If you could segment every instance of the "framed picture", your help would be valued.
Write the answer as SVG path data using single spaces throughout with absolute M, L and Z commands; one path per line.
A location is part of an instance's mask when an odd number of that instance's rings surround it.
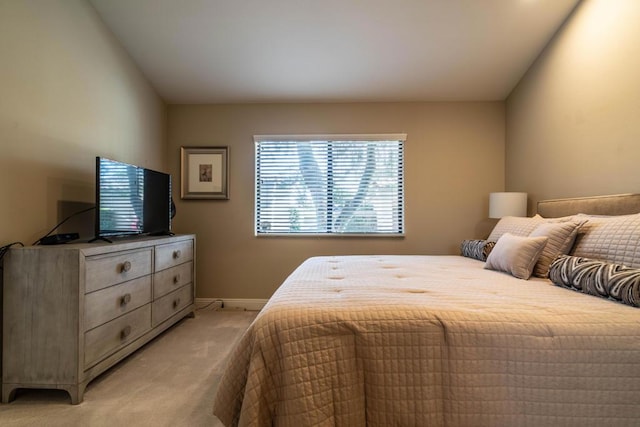
M 229 199 L 228 184 L 228 147 L 181 147 L 181 199 Z

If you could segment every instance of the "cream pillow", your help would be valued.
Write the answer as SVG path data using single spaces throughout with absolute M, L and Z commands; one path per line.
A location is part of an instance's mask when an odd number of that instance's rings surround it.
M 486 240 L 496 242 L 503 234 L 508 233 L 519 236 L 527 236 L 539 225 L 546 221 L 542 216 L 537 215 L 533 217 L 520 217 L 506 216 L 500 219 Z
M 516 236 L 510 233 L 505 233 L 499 238 L 487 259 L 484 268 L 487 269 L 506 272 L 520 279 L 529 279 L 536 263 L 548 240 L 547 236 L 533 237 Z
M 634 268 L 640 268 L 640 214 L 636 214 L 617 216 L 597 216 L 581 214 L 577 216 L 588 220 L 580 229 L 574 246 L 571 255 L 575 256 L 601 260 L 613 263 L 622 264 Z
M 563 255 L 568 254 L 572 247 L 579 229 L 586 222 L 586 218 L 582 220 L 559 222 L 548 222 L 540 224 L 531 232 L 530 237 L 535 237 L 544 236 L 548 237 L 548 241 L 543 250 L 534 268 L 533 275 L 544 278 L 548 277 L 549 268 L 554 259 L 559 255 Z

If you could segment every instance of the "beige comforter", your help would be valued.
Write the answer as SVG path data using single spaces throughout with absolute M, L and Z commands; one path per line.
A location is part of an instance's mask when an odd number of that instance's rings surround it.
M 557 287 L 543 279 L 519 280 L 502 273 L 484 270 L 482 262 L 457 256 L 346 256 L 312 258 L 304 262 L 280 287 L 254 321 L 233 352 L 215 397 L 214 412 L 226 426 L 456 426 L 640 426 L 640 309 Z

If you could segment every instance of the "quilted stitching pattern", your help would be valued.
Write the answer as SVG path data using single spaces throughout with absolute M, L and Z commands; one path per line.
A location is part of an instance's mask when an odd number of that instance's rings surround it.
M 578 235 L 571 255 L 622 264 L 634 268 L 640 268 L 640 214 L 615 217 L 584 217 L 589 219 L 582 227 Z
M 531 217 L 515 217 L 507 216 L 500 219 L 486 240 L 496 242 L 504 233 L 510 233 L 516 236 L 521 236 L 526 237 L 539 225 L 545 221 L 545 219 L 538 215 Z
M 457 256 L 314 257 L 301 265 L 275 293 L 233 351 L 215 397 L 214 412 L 225 425 L 258 426 L 516 426 L 631 426 L 640 423 L 640 320 L 636 309 L 554 286 L 547 280 L 533 278 L 527 282 L 488 270 L 475 260 Z

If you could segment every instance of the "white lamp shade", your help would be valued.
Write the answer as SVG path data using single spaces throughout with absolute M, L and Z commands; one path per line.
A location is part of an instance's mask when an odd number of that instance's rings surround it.
M 527 217 L 527 193 L 523 192 L 496 192 L 490 193 L 489 208 L 489 218 L 501 218 L 505 216 Z

